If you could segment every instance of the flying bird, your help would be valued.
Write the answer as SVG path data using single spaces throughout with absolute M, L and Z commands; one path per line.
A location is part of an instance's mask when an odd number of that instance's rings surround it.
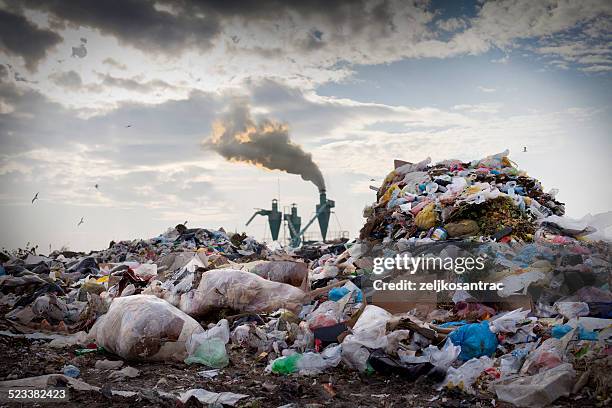
M 129 128 L 133 125 L 129 124 L 124 127 Z
M 93 186 L 97 189 L 100 187 L 98 186 L 100 185 L 96 184 Z
M 34 202 L 34 201 L 38 199 L 38 196 L 39 192 L 37 192 L 31 201 L 32 205 Z
M 77 225 L 78 226 L 79 226 L 84 223 L 84 218 L 83 216 Z
M 527 148 L 525 145 L 523 148 L 523 152 L 527 152 Z

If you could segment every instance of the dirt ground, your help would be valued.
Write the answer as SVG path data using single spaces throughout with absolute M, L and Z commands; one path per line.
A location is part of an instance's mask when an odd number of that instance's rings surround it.
M 247 354 L 243 349 L 235 348 L 230 351 L 230 365 L 214 378 L 204 378 L 197 373 L 206 367 L 181 363 L 153 363 L 131 362 L 127 365 L 140 369 L 140 376 L 116 382 L 108 381 L 109 372 L 95 369 L 96 360 L 118 360 L 116 356 L 105 352 L 86 354 L 78 357 L 75 353 L 77 347 L 54 349 L 47 346 L 47 341 L 0 336 L 0 380 L 16 379 L 61 372 L 63 366 L 71 363 L 81 370 L 79 379 L 89 384 L 108 389 L 140 392 L 137 396 L 126 398 L 117 396 L 105 397 L 105 393 L 91 392 L 71 392 L 69 402 L 61 405 L 68 406 L 106 407 L 110 405 L 119 407 L 156 406 L 177 407 L 180 403 L 161 399 L 155 390 L 177 394 L 192 388 L 201 388 L 216 392 L 226 391 L 250 395 L 247 399 L 241 400 L 238 407 L 277 407 L 292 403 L 292 407 L 468 407 L 506 407 L 510 405 L 494 401 L 494 395 L 469 396 L 458 392 L 438 391 L 427 381 L 412 382 L 400 377 L 383 376 L 376 374 L 367 376 L 339 367 L 327 373 L 314 377 L 272 375 L 264 373 L 265 362 L 256 362 L 254 356 Z M 585 391 L 580 396 L 558 400 L 555 406 L 596 406 L 596 400 L 589 398 Z M 202 406 L 192 399 L 185 406 Z M 4 406 L 26 406 L 21 404 L 10 404 Z M 46 403 L 38 406 L 50 406 Z

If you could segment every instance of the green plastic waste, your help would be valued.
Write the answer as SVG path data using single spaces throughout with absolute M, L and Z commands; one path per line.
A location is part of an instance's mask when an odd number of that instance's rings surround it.
M 77 349 L 75 352 L 76 355 L 79 356 L 86 354 L 93 353 L 104 352 L 105 350 L 103 347 L 99 346 L 99 347 L 91 349 L 89 348 L 81 349 Z
M 274 361 L 271 368 L 273 373 L 282 374 L 290 374 L 299 370 L 297 366 L 298 362 L 302 357 L 302 355 L 297 353 L 292 355 L 281 358 Z
M 225 344 L 221 339 L 213 338 L 204 341 L 203 343 L 199 345 L 193 354 L 189 356 L 184 360 L 186 364 L 194 364 L 192 363 L 202 364 L 212 368 L 221 368 L 226 367 L 229 363 L 229 359 L 226 351 Z

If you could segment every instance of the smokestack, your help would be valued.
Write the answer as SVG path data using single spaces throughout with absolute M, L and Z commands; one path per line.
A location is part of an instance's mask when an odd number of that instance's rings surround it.
M 321 171 L 312 159 L 312 155 L 306 152 L 298 145 L 291 141 L 287 125 L 268 119 L 263 119 L 256 124 L 252 118 L 248 104 L 244 101 L 234 101 L 225 115 L 213 124 L 213 130 L 210 138 L 204 141 L 204 147 L 217 152 L 228 160 L 248 163 L 274 170 L 281 170 L 293 174 L 300 175 L 304 180 L 311 181 L 321 191 L 325 191 L 325 183 Z

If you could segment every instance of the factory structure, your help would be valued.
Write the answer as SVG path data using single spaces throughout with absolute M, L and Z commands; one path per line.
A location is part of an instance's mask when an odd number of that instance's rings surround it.
M 279 202 L 276 198 L 272 200 L 271 209 L 258 209 L 245 224 L 248 226 L 258 214 L 268 218 L 268 224 L 271 235 L 272 241 L 278 241 L 283 222 L 289 233 L 289 245 L 293 247 L 297 247 L 304 243 L 309 241 L 308 237 L 314 235 L 309 230 L 316 220 L 318 223 L 321 238 L 325 243 L 327 239 L 329 223 L 332 210 L 335 206 L 335 202 L 327 198 L 325 190 L 321 190 L 319 194 L 319 202 L 315 207 L 315 214 L 302 228 L 302 220 L 298 213 L 298 209 L 296 204 L 292 204 L 291 207 L 286 207 L 283 212 L 279 208 Z M 348 237 L 348 231 L 337 231 L 334 238 L 344 238 Z

